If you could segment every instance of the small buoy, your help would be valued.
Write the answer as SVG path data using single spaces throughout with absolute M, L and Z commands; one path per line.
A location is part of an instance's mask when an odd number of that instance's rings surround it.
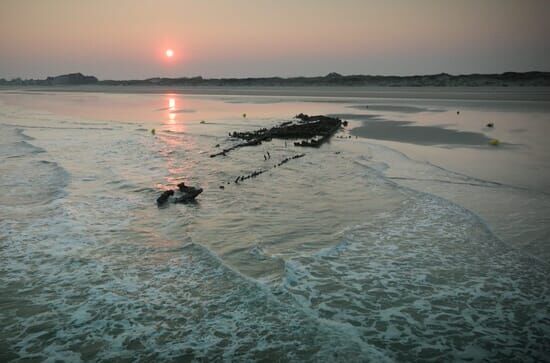
M 245 114 L 244 112 L 242 116 L 244 117 L 242 118 L 244 118 L 248 117 L 247 116 L 246 112 Z
M 500 143 L 501 142 L 497 139 L 493 139 L 489 141 L 489 144 L 493 146 L 498 146 Z
M 152 129 L 151 130 L 151 134 L 155 135 L 156 132 L 154 128 Z
M 461 114 L 460 113 L 460 111 L 457 111 L 457 115 Z

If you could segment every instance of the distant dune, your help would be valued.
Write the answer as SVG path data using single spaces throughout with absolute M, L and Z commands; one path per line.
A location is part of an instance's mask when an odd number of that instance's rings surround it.
M 292 77 L 288 78 L 276 77 L 250 78 L 204 78 L 200 76 L 194 77 L 168 78 L 152 78 L 140 80 L 99 80 L 93 76 L 86 76 L 80 73 L 65 74 L 40 80 L 18 78 L 10 80 L 0 79 L 0 85 L 37 85 L 41 86 L 58 85 L 79 85 L 88 84 L 123 86 L 220 86 L 291 87 L 314 86 L 376 86 L 399 87 L 474 87 L 489 86 L 493 87 L 522 86 L 550 86 L 550 72 L 507 72 L 499 74 L 482 74 L 452 75 L 444 73 L 431 75 L 397 76 L 357 75 L 341 75 L 337 73 L 331 73 L 325 76 L 309 77 Z
M 10 80 L 0 79 L 0 85 L 76 85 L 91 84 L 95 84 L 99 82 L 97 78 L 93 76 L 86 76 L 81 73 L 71 73 L 57 76 L 49 77 L 45 79 L 41 80 L 37 80 L 31 79 L 24 80 L 17 78 Z

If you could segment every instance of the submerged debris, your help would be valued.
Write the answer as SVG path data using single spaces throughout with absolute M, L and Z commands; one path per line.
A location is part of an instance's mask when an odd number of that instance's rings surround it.
M 252 172 L 251 174 L 239 176 L 234 180 L 234 184 L 239 184 L 239 183 L 249 179 L 254 178 L 268 171 L 270 169 L 260 169 L 260 170 Z M 281 161 L 273 166 L 272 168 L 276 168 L 286 163 L 291 160 L 297 159 L 305 156 L 305 154 L 299 154 L 294 156 L 285 158 Z
M 253 146 L 261 144 L 261 141 L 252 140 L 247 142 L 235 145 L 235 146 L 225 149 L 224 149 L 220 152 L 213 154 L 210 155 L 210 157 L 214 157 L 219 156 L 221 155 L 226 156 L 226 153 L 231 151 L 240 147 L 249 146 Z
M 291 121 L 287 121 L 268 129 L 264 128 L 255 131 L 239 132 L 229 133 L 229 137 L 245 140 L 243 142 L 210 155 L 210 157 L 225 156 L 229 152 L 240 147 L 260 145 L 264 141 L 270 141 L 275 138 L 285 140 L 285 148 L 287 139 L 302 139 L 294 143 L 295 146 L 318 147 L 328 140 L 341 128 L 344 123 L 338 118 L 330 117 L 321 115 L 311 116 L 301 113 L 295 116 L 295 120 Z M 186 203 L 193 202 L 197 196 L 203 192 L 202 188 L 187 186 L 183 182 L 178 185 L 178 191 L 170 190 L 165 192 L 156 200 L 159 207 L 168 201 L 174 195 L 173 203 Z M 270 168 L 257 170 L 247 175 L 241 175 L 236 177 L 232 183 L 238 184 L 267 172 Z M 299 154 L 291 157 L 287 157 L 271 167 L 273 169 L 281 166 L 292 160 L 304 157 L 306 154 Z M 265 161 L 271 160 L 271 153 L 267 151 L 263 156 Z M 225 189 L 224 185 L 220 185 L 218 189 Z M 242 115 L 246 119 L 246 113 Z M 214 147 L 220 147 L 219 143 Z M 227 185 L 232 184 L 228 180 Z
M 260 171 L 255 171 L 248 175 L 243 176 L 239 176 L 235 179 L 234 183 L 237 184 L 239 184 L 239 182 L 243 182 L 243 181 L 248 179 L 253 178 L 266 172 L 268 170 L 258 170 Z
M 284 159 L 279 163 L 275 166 L 280 166 L 286 163 L 291 160 L 297 159 L 305 156 L 305 154 L 299 154 L 292 157 L 289 157 Z
M 246 140 L 246 142 L 235 145 L 220 152 L 210 155 L 210 157 L 215 157 L 220 155 L 224 155 L 228 152 L 241 147 L 259 145 L 264 141 L 269 141 L 272 139 L 304 139 L 300 142 L 294 142 L 295 146 L 319 147 L 338 131 L 342 125 L 342 119 L 319 115 L 315 116 L 311 116 L 301 113 L 295 117 L 299 121 L 288 121 L 269 129 L 263 128 L 255 131 L 235 132 L 229 134 L 230 137 Z

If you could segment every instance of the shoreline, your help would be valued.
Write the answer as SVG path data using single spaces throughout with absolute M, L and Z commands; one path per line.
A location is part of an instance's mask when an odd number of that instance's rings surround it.
M 44 93 L 57 92 L 68 92 L 138 94 L 177 94 L 223 96 L 299 97 L 340 98 L 371 98 L 382 99 L 389 98 L 393 99 L 448 100 L 495 101 L 550 102 L 550 87 L 434 87 L 430 86 L 422 87 L 369 87 L 357 86 L 343 87 L 339 86 L 299 87 L 283 87 L 277 86 L 263 87 L 247 86 L 233 87 L 217 86 L 205 87 L 197 86 L 193 87 L 179 86 L 116 86 L 94 85 L 80 85 L 78 86 L 0 86 L 0 92 Z

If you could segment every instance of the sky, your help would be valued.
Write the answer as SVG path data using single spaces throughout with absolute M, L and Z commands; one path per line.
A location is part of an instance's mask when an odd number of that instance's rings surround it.
M 159 76 L 170 77 L 202 76 L 207 77 L 311 76 L 337 72 L 343 74 L 375 74 L 386 75 L 494 73 L 509 71 L 550 71 L 550 0 L 189 0 L 0 0 L 0 78 L 43 78 L 50 75 L 78 72 L 104 79 L 139 79 Z M 170 59 L 165 54 L 166 49 L 173 49 L 174 55 Z

